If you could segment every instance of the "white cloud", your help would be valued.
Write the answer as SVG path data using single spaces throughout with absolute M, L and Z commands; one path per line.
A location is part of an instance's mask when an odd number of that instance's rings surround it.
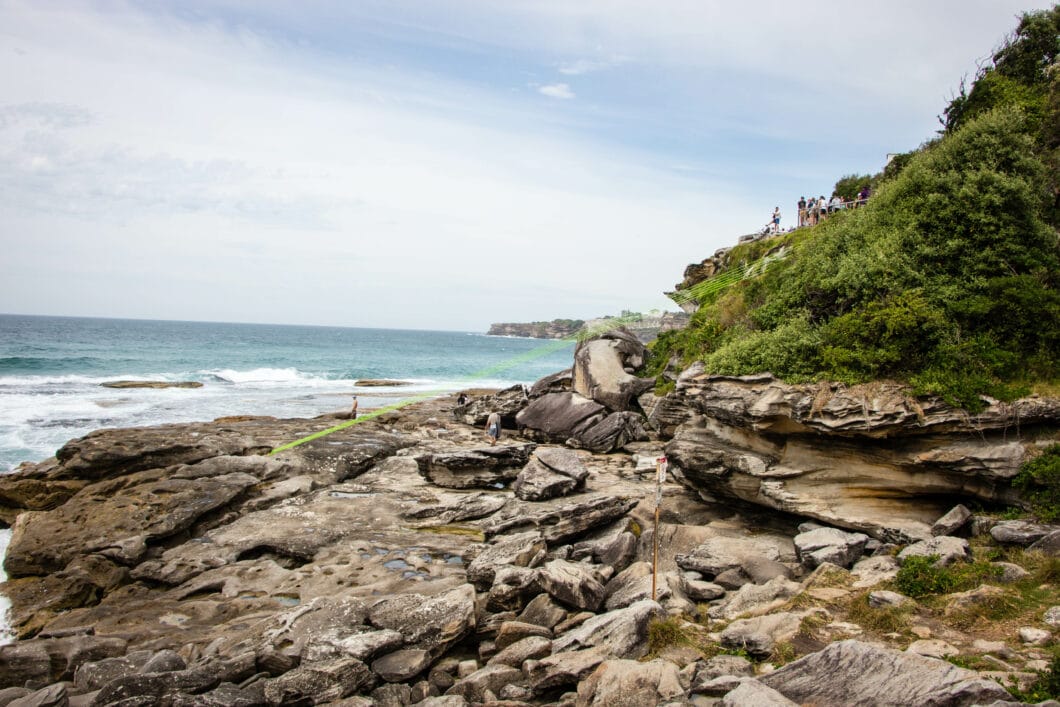
M 558 68 L 559 72 L 565 75 L 582 75 L 596 72 L 611 68 L 621 64 L 623 60 L 620 58 L 613 58 L 609 60 L 597 60 L 581 59 L 561 64 Z
M 541 86 L 538 90 L 541 94 L 554 98 L 561 99 L 571 99 L 575 98 L 575 94 L 567 83 L 556 83 Z

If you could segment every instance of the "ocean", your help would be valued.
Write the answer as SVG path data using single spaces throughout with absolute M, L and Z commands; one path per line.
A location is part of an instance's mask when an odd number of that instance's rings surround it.
M 434 391 L 441 393 L 474 387 L 498 388 L 533 381 L 571 365 L 573 343 L 487 336 L 482 333 L 272 325 L 0 315 L 0 474 L 14 469 L 20 462 L 45 460 L 67 441 L 97 429 L 209 420 L 230 415 L 267 415 L 279 417 L 306 417 L 348 409 L 352 395 L 358 395 L 361 412 Z M 201 382 L 202 388 L 113 389 L 100 386 L 105 381 L 136 380 Z M 356 386 L 362 379 L 392 379 L 412 383 L 405 386 L 375 387 Z

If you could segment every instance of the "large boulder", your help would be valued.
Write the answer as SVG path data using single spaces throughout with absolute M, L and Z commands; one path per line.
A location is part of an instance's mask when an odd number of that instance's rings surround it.
M 579 494 L 575 499 L 546 503 L 531 503 L 514 500 L 480 524 L 484 534 L 488 538 L 517 531 L 537 530 L 548 543 L 555 545 L 575 539 L 587 531 L 607 524 L 624 516 L 638 503 L 639 499 L 598 493 Z
M 646 348 L 633 333 L 622 327 L 581 342 L 575 348 L 573 373 L 573 391 L 603 405 L 611 411 L 628 411 L 631 402 L 654 386 L 654 380 L 635 377 L 633 372 L 643 366 L 648 353 Z
M 563 603 L 578 609 L 596 611 L 604 599 L 605 589 L 589 566 L 582 563 L 574 563 L 563 560 L 554 560 L 541 567 L 539 581 L 543 589 L 554 598 Z
M 821 651 L 806 656 L 758 679 L 763 683 L 777 690 L 789 699 L 801 704 L 855 704 L 870 707 L 920 707 L 926 705 L 960 705 L 989 704 L 997 700 L 1007 703 L 1012 696 L 997 682 L 979 676 L 976 672 L 958 667 L 944 661 L 852 640 L 847 640 L 831 644 Z
M 848 567 L 855 561 L 860 558 L 869 539 L 866 534 L 845 532 L 834 528 L 818 528 L 796 535 L 793 541 L 801 562 L 813 569 L 827 561 L 841 567 Z
M 766 374 L 738 377 L 714 376 L 699 368 L 677 378 L 676 390 L 667 396 L 689 411 L 664 451 L 686 485 L 714 497 L 731 497 L 864 533 L 884 542 L 909 543 L 930 538 L 933 523 L 952 508 L 953 496 L 1010 505 L 1020 500 L 1010 481 L 1033 452 L 1034 442 L 1012 435 L 1013 421 L 1019 420 L 1021 428 L 1041 428 L 1050 439 L 1059 441 L 1056 424 L 1060 417 L 1060 399 L 1033 397 L 1006 403 L 991 403 L 975 417 L 936 398 L 916 397 L 909 388 L 887 382 L 850 386 L 835 383 L 787 384 Z
M 679 567 L 685 570 L 698 572 L 708 577 L 712 578 L 729 570 L 741 568 L 758 557 L 777 562 L 795 562 L 796 554 L 794 545 L 789 537 L 771 534 L 741 536 L 717 536 L 708 538 L 690 552 L 676 555 L 675 560 Z
M 480 546 L 478 553 L 467 567 L 467 579 L 481 589 L 486 590 L 493 584 L 497 569 L 506 565 L 525 567 L 532 566 L 544 558 L 547 547 L 545 540 L 536 530 L 499 537 L 489 544 Z
M 27 640 L 0 646 L 0 686 L 23 685 L 29 682 L 44 684 L 65 680 L 73 680 L 76 672 L 81 665 L 123 655 L 126 651 L 127 643 L 124 639 L 113 637 L 81 636 Z
M 915 556 L 928 557 L 933 556 L 937 557 L 935 564 L 939 566 L 948 566 L 961 561 L 972 561 L 973 555 L 967 540 L 950 536 L 938 536 L 925 541 L 912 544 L 901 551 L 897 556 L 899 563 L 904 563 L 907 558 Z

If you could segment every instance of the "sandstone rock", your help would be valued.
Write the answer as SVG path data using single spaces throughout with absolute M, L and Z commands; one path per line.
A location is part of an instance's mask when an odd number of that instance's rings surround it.
M 756 584 L 764 584 L 778 577 L 793 579 L 793 571 L 787 566 L 780 562 L 763 557 L 750 556 L 745 558 L 741 564 L 740 569 Z
M 471 702 L 481 702 L 494 701 L 489 698 L 489 692 L 494 695 L 507 685 L 523 682 L 523 674 L 519 669 L 503 664 L 486 665 L 458 681 L 447 691 L 447 695 L 459 695 Z
M 590 529 L 603 526 L 624 516 L 638 503 L 639 499 L 595 493 L 581 494 L 574 500 L 559 501 L 553 504 L 513 501 L 482 523 L 483 532 L 487 539 L 503 533 L 520 532 L 536 528 L 548 543 L 555 545 L 577 538 Z
M 797 703 L 790 700 L 776 690 L 756 680 L 743 680 L 740 685 L 724 695 L 718 707 L 798 707 Z
M 1060 606 L 1053 606 L 1048 609 L 1043 616 L 1043 622 L 1054 628 L 1060 628 Z
M 182 657 L 174 651 L 166 649 L 153 654 L 141 667 L 140 672 L 145 673 L 168 672 L 188 669 L 186 663 Z
M 548 594 L 540 594 L 528 603 L 519 617 L 520 621 L 545 627 L 552 630 L 567 617 L 567 611 L 555 603 Z
M 704 662 L 697 667 L 692 683 L 694 692 L 694 685 L 722 676 L 750 676 L 754 674 L 754 667 L 752 663 L 742 656 L 730 655 L 718 655 Z
M 873 608 L 898 607 L 911 603 L 912 599 L 904 595 L 895 592 L 884 590 L 872 591 L 868 596 L 868 605 Z
M 976 673 L 939 660 L 871 645 L 854 640 L 847 640 L 831 644 L 821 651 L 806 656 L 760 678 L 761 682 L 781 692 L 788 698 L 799 703 L 834 704 L 854 704 L 872 706 L 968 705 L 1008 699 L 1008 693 L 997 682 L 979 677 Z
M 856 578 L 852 586 L 855 589 L 868 588 L 893 579 L 897 576 L 899 565 L 898 561 L 895 557 L 888 555 L 880 555 L 860 560 L 854 564 L 851 574 Z
M 137 673 L 152 657 L 152 651 L 131 651 L 124 655 L 81 664 L 74 673 L 73 682 L 79 692 L 90 692 L 99 689 L 112 680 L 128 675 Z
M 493 583 L 497 567 L 505 565 L 527 566 L 543 557 L 546 549 L 546 542 L 538 531 L 530 531 L 499 538 L 482 548 L 478 554 L 467 566 L 467 578 L 480 589 L 488 589 Z
M 931 530 L 932 536 L 947 536 L 952 535 L 963 527 L 970 521 L 972 514 L 970 510 L 962 504 L 958 504 L 935 522 L 932 526 Z
M 519 498 L 529 501 L 539 501 L 566 495 L 583 485 L 589 471 L 582 466 L 583 473 L 576 476 L 569 475 L 557 470 L 535 457 L 521 470 L 512 485 L 512 490 Z
M 391 683 L 406 682 L 425 670 L 431 662 L 431 657 L 428 651 L 420 649 L 404 649 L 389 653 L 373 661 L 370 670 L 384 680 Z
M 371 685 L 373 678 L 370 669 L 357 659 L 340 659 L 331 661 L 303 665 L 267 682 L 264 688 L 264 695 L 270 704 L 294 704 L 299 703 L 320 704 L 334 701 L 360 691 Z
M 656 602 L 648 600 L 638 602 L 626 608 L 596 616 L 553 641 L 553 651 L 557 653 L 592 647 L 600 647 L 610 655 L 622 658 L 639 658 L 646 654 L 648 624 L 654 618 L 661 618 L 665 616 L 663 608 Z
M 605 406 L 612 411 L 623 411 L 629 409 L 630 402 L 643 393 L 654 387 L 654 380 L 638 378 L 626 371 L 639 369 L 647 359 L 647 348 L 624 326 L 590 339 L 579 342 L 574 354 L 573 378 L 572 387 L 575 392 Z
M 549 393 L 535 399 L 515 417 L 517 425 L 527 436 L 544 441 L 561 443 L 600 422 L 607 416 L 607 409 L 602 405 L 573 391 L 565 393 Z
M 66 683 L 56 683 L 14 700 L 8 703 L 9 707 L 66 707 L 71 703 Z
M 688 421 L 678 427 L 666 451 L 688 485 L 717 497 L 726 495 L 870 534 L 881 540 L 906 543 L 930 537 L 930 524 L 949 509 L 939 501 L 948 494 L 974 495 L 988 502 L 1010 503 L 1016 499 L 1007 481 L 1016 474 L 1025 454 L 1024 445 L 1004 432 L 1024 412 L 1045 425 L 1060 413 L 1060 401 L 1028 398 L 1009 404 L 993 404 L 975 420 L 935 399 L 916 398 L 900 385 L 878 384 L 848 387 L 836 384 L 789 385 L 765 376 L 729 377 L 711 376 L 702 372 L 680 378 L 676 392 L 669 394 L 692 409 Z
M 728 591 L 734 591 L 739 589 L 745 585 L 752 582 L 751 578 L 743 571 L 742 567 L 735 567 L 725 570 L 714 577 L 714 583 Z
M 388 683 L 375 688 L 371 693 L 371 699 L 363 707 L 404 707 L 411 703 L 411 688 L 407 685 L 392 683 Z M 344 701 L 338 703 L 338 707 L 354 707 Z
M 796 535 L 793 541 L 800 560 L 809 567 L 814 568 L 826 561 L 841 567 L 848 567 L 862 555 L 868 536 L 861 533 L 849 533 L 832 528 L 820 528 Z
M 447 488 L 459 489 L 492 487 L 498 484 L 505 484 L 515 479 L 521 467 L 525 466 L 536 444 L 512 444 L 443 453 L 426 454 L 415 458 L 421 474 L 432 483 Z
M 443 525 L 462 521 L 479 519 L 489 515 L 500 509 L 509 500 L 506 496 L 481 492 L 462 494 L 451 502 L 419 508 L 405 514 L 405 518 L 418 519 L 428 519 Z
M 1000 574 L 996 580 L 1006 584 L 1018 582 L 1030 575 L 1028 571 L 1019 565 L 1008 562 L 994 562 L 990 565 L 1000 570 Z
M 712 607 L 707 613 L 713 618 L 731 620 L 743 615 L 754 616 L 763 614 L 781 606 L 801 591 L 801 585 L 780 576 L 762 585 L 747 584 L 728 596 L 722 603 Z
M 915 556 L 925 557 L 939 556 L 935 563 L 938 566 L 948 566 L 959 561 L 972 561 L 972 553 L 967 541 L 963 539 L 950 536 L 940 536 L 929 540 L 919 542 L 909 546 L 900 552 L 897 557 L 900 564 L 904 562 L 908 557 Z
M 772 652 L 777 641 L 786 641 L 793 637 L 799 628 L 802 616 L 791 612 L 780 612 L 758 617 L 733 621 L 720 635 L 720 642 L 724 647 L 737 650 L 744 650 L 750 655 L 766 659 Z
M 430 654 L 432 659 L 441 655 L 452 645 L 464 637 L 475 626 L 475 594 L 472 585 L 466 584 L 444 593 L 428 597 L 410 593 L 383 599 L 371 607 L 368 618 L 372 625 L 397 631 L 403 635 L 407 646 L 411 648 L 422 648 Z
M 686 694 L 679 677 L 677 666 L 669 662 L 657 659 L 646 663 L 629 660 L 608 660 L 598 666 L 578 687 L 578 702 L 592 707 L 615 707 L 663 704 L 669 700 L 682 697 Z
M 51 511 L 22 513 L 16 521 L 5 561 L 5 568 L 10 576 L 42 575 L 63 570 L 75 556 L 96 553 L 109 557 L 122 564 L 135 564 L 143 557 L 148 542 L 155 542 L 187 529 L 201 516 L 227 504 L 259 480 L 246 472 L 201 478 L 176 478 L 161 471 L 145 471 L 126 475 L 119 480 L 101 482 L 87 486 L 61 506 Z
M 936 639 L 922 639 L 914 642 L 906 648 L 907 652 L 923 656 L 940 659 L 944 659 L 952 656 L 959 655 L 960 651 L 950 644 L 944 641 Z
M 521 667 L 525 660 L 540 659 L 552 654 L 552 642 L 549 637 L 538 635 L 532 635 L 510 644 L 490 659 L 487 665 L 502 664 L 517 668 Z
M 524 666 L 534 694 L 539 695 L 562 687 L 576 685 L 593 671 L 601 663 L 607 658 L 607 652 L 601 648 L 592 648 L 585 650 L 555 651 L 552 655 L 537 661 L 528 661 Z
M 44 684 L 73 679 L 76 671 L 82 664 L 119 656 L 125 654 L 127 643 L 124 639 L 111 637 L 97 637 L 91 635 L 21 641 L 0 647 L 0 685 L 24 685 L 30 682 Z
M 568 368 L 549 375 L 542 378 L 535 382 L 531 387 L 529 393 L 529 398 L 537 398 L 549 393 L 570 392 L 572 383 L 572 369 Z
M 492 611 L 521 611 L 529 597 L 539 596 L 542 590 L 539 570 L 513 566 L 501 566 L 497 570 L 487 598 L 487 608 Z
M 1027 547 L 1059 529 L 1053 526 L 1018 520 L 999 521 L 991 528 L 990 535 L 996 541 L 1003 544 L 1013 544 Z
M 495 412 L 501 415 L 502 427 L 511 429 L 515 427 L 514 420 L 517 413 L 527 405 L 528 399 L 525 390 L 522 385 L 515 385 L 498 392 L 474 398 L 464 405 L 453 409 L 453 415 L 467 424 L 481 428 L 485 425 L 490 413 Z
M 501 626 L 496 639 L 496 646 L 503 652 L 506 648 L 527 638 L 534 637 L 543 638 L 548 640 L 552 639 L 552 631 L 545 627 L 518 621 L 504 621 Z
M 631 565 L 609 581 L 605 588 L 605 606 L 608 611 L 626 607 L 638 601 L 652 598 L 652 565 L 647 562 L 638 562 Z M 673 594 L 670 584 L 670 580 L 664 573 L 657 578 L 656 596 L 655 600 L 661 602 Z M 680 580 L 673 578 L 675 584 Z
M 674 559 L 682 569 L 700 572 L 708 577 L 715 577 L 727 570 L 740 568 L 751 558 L 759 557 L 775 561 L 794 561 L 796 558 L 794 546 L 791 539 L 777 535 L 764 535 L 737 537 L 718 536 L 707 539 L 688 554 L 677 554 Z
M 587 565 L 560 560 L 554 560 L 545 564 L 540 570 L 539 579 L 542 588 L 555 599 L 569 606 L 580 609 L 594 611 L 599 607 L 605 597 L 605 588 L 598 580 L 594 573 Z
M 699 602 L 709 602 L 724 596 L 726 593 L 726 589 L 717 584 L 700 580 L 689 579 L 683 576 L 682 581 L 682 588 L 684 592 L 691 600 Z
M 1052 634 L 1048 631 L 1032 627 L 1021 627 L 1018 632 L 1019 638 L 1022 643 L 1037 646 L 1044 645 L 1051 640 Z
M 642 416 L 636 413 L 626 411 L 612 413 L 596 423 L 583 429 L 565 441 L 568 445 L 598 453 L 606 453 L 619 449 L 632 442 L 649 440 L 649 436 L 644 426 Z
M 1031 544 L 1028 549 L 1034 551 L 1039 551 L 1049 556 L 1053 557 L 1060 556 L 1060 530 L 1055 530 Z
M 138 704 L 162 704 L 168 698 L 180 693 L 199 693 L 213 689 L 220 683 L 220 679 L 210 671 L 199 669 L 191 669 L 182 671 L 129 675 L 112 680 L 101 689 L 94 700 L 94 704 L 106 705 L 137 698 L 146 698 L 148 701 L 134 702 Z

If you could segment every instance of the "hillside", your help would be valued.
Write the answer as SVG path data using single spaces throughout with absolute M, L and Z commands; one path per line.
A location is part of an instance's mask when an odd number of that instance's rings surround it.
M 1051 10 L 1026 15 L 1009 41 L 979 73 L 969 92 L 964 90 L 945 108 L 942 135 L 896 160 L 874 179 L 874 195 L 864 207 L 839 213 L 819 225 L 760 242 L 741 244 L 725 254 L 724 268 L 710 276 L 720 280 L 786 245 L 788 256 L 772 262 L 696 297 L 700 305 L 686 329 L 661 335 L 653 349 L 652 371 L 657 374 L 701 359 L 711 373 L 734 375 L 770 372 L 790 382 L 825 380 L 855 383 L 887 379 L 911 384 L 917 393 L 935 394 L 973 411 L 981 407 L 983 395 L 1006 400 L 1033 391 L 1052 391 L 1060 374 L 1060 253 L 1058 247 L 1060 80 L 1056 38 L 1060 28 L 1060 5 Z

